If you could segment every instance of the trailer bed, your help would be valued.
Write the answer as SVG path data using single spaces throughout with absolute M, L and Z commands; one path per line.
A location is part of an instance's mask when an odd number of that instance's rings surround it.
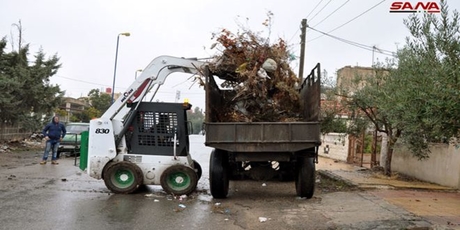
M 320 126 L 319 122 L 234 122 L 216 122 L 214 123 L 206 123 L 205 127 L 206 135 L 206 139 L 205 144 L 208 146 L 232 152 L 295 152 L 320 145 Z

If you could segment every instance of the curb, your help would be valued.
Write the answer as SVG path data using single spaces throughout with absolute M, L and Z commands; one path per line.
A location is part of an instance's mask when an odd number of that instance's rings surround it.
M 338 181 L 342 181 L 343 182 L 347 185 L 353 187 L 360 187 L 360 185 L 359 184 L 352 181 L 344 178 L 335 174 L 330 171 L 326 170 L 317 170 L 317 173 L 321 175 L 322 176 L 328 177 L 330 179 Z
M 327 177 L 333 180 L 340 181 L 344 182 L 346 185 L 359 188 L 365 190 L 380 189 L 385 188 L 383 189 L 401 190 L 408 189 L 426 191 L 432 191 L 453 192 L 460 192 L 460 190 L 458 190 L 454 188 L 427 188 L 416 186 L 396 186 L 388 184 L 361 184 L 345 178 L 333 173 L 332 171 L 326 170 L 316 170 L 319 175 Z

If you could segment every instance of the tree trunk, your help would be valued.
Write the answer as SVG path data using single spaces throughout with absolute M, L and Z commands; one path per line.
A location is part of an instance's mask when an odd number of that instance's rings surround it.
M 391 167 L 392 156 L 396 142 L 398 139 L 401 133 L 401 131 L 397 129 L 395 135 L 392 134 L 394 133 L 390 130 L 389 129 L 388 135 L 388 139 L 387 144 L 388 142 L 387 156 L 385 161 L 384 174 L 387 176 L 391 176 L 392 172 Z
M 394 145 L 390 140 L 388 148 L 387 153 L 385 164 L 384 172 L 386 176 L 391 176 L 392 173 L 391 168 L 391 162 L 393 151 L 393 145 Z
M 379 162 L 380 166 L 384 167 L 386 165 L 384 165 L 386 161 L 387 157 L 388 147 L 388 141 L 387 134 L 385 132 L 381 132 L 382 140 L 380 153 L 380 157 Z

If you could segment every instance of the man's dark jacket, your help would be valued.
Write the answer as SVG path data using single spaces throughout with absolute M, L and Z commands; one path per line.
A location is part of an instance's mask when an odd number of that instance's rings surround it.
M 60 138 L 64 138 L 64 137 L 66 134 L 66 129 L 64 125 L 58 122 L 57 123 L 54 121 L 54 117 L 53 117 L 51 122 L 45 126 L 45 127 L 42 132 L 43 132 L 44 137 L 48 136 L 50 140 L 48 141 L 59 141 Z

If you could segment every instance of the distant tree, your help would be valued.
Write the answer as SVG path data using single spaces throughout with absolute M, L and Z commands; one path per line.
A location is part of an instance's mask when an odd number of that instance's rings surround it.
M 339 106 L 341 105 L 336 102 L 336 100 L 332 100 L 330 101 L 323 101 L 323 103 L 321 106 L 321 132 L 322 134 L 333 133 L 346 133 L 347 131 L 347 124 L 346 119 L 341 119 L 342 110 Z
M 84 113 L 87 118 L 91 119 L 93 118 L 102 116 L 103 113 L 110 107 L 111 103 L 111 95 L 105 93 L 101 93 L 99 89 L 92 89 L 88 94 L 88 99 L 87 97 L 88 102 L 91 106 L 86 109 L 85 109 Z
M 90 117 L 88 112 L 85 110 L 86 111 L 76 113 L 71 117 L 71 121 L 78 122 L 88 122 L 93 118 L 91 117 Z
M 391 162 L 395 144 L 401 135 L 402 129 L 401 125 L 390 119 L 388 114 L 391 108 L 388 108 L 392 102 L 388 100 L 388 96 L 396 89 L 390 89 L 386 87 L 386 83 L 391 76 L 386 68 L 375 66 L 375 72 L 369 76 L 365 76 L 357 75 L 353 81 L 351 88 L 358 89 L 356 92 L 350 93 L 342 90 L 339 94 L 345 97 L 344 103 L 351 113 L 350 122 L 348 129 L 348 133 L 358 136 L 362 135 L 368 128 L 371 128 L 386 134 L 388 138 L 387 148 L 387 152 L 384 153 L 384 162 L 380 162 L 384 168 L 384 173 L 387 175 L 391 175 Z M 361 89 L 358 88 L 363 85 Z
M 29 125 L 41 119 L 43 115 L 50 114 L 61 102 L 63 93 L 58 86 L 50 84 L 50 78 L 55 75 L 60 67 L 59 58 L 55 55 L 50 58 L 45 58 L 45 53 L 41 50 L 37 52 L 33 61 L 28 60 L 29 45 L 20 46 L 17 51 L 6 52 L 7 40 L 4 38 L 0 40 L 0 88 L 3 92 L 0 95 L 0 117 L 3 124 L 25 124 Z M 31 126 L 30 129 L 35 129 L 42 125 L 39 123 L 35 123 L 37 127 Z
M 192 126 L 193 134 L 197 134 L 202 130 L 204 119 L 205 118 L 204 115 L 203 111 L 199 107 L 195 107 L 193 111 L 190 110 L 188 111 L 187 112 L 188 121 L 191 122 Z
M 334 133 L 347 133 L 347 124 L 346 119 L 341 118 L 344 113 L 344 108 L 339 102 L 336 96 L 337 90 L 337 86 L 335 81 L 330 77 L 328 75 L 326 70 L 323 70 L 321 78 L 321 100 L 322 100 L 320 109 L 321 109 L 321 134 Z

